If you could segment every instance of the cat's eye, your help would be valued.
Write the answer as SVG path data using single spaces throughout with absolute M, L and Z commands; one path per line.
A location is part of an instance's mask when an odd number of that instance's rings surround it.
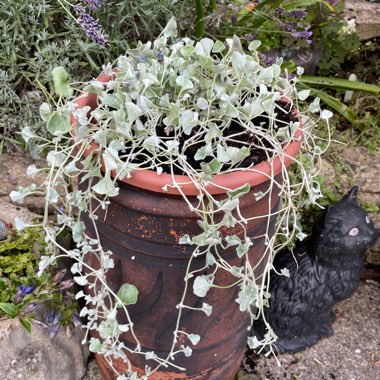
M 358 235 L 359 231 L 359 229 L 357 228 L 353 228 L 349 231 L 349 235 L 351 236 L 355 236 Z
M 365 219 L 367 224 L 371 223 L 370 222 L 370 219 L 367 215 Z

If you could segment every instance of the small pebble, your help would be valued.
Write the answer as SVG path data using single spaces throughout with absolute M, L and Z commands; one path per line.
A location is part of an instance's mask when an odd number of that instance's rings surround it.
M 7 225 L 4 221 L 0 219 L 0 241 L 3 240 L 5 240 L 7 236 L 8 230 Z

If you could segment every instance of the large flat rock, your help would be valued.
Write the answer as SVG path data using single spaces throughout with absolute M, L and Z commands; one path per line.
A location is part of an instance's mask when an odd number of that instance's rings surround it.
M 18 379 L 29 380 L 81 380 L 85 374 L 88 356 L 88 350 L 86 346 L 80 345 L 83 338 L 83 331 L 78 328 L 72 332 L 71 337 L 66 334 L 65 329 L 61 328 L 59 332 L 55 338 L 50 339 L 46 330 L 33 327 L 31 334 L 27 333 L 17 320 L 5 320 L 0 321 L 0 372 L 2 380 L 14 380 Z
M 344 17 L 349 20 L 351 19 L 355 19 L 356 28 L 356 32 L 362 41 L 369 40 L 380 36 L 380 3 L 371 3 L 367 1 L 361 0 L 345 0 L 345 6 Z

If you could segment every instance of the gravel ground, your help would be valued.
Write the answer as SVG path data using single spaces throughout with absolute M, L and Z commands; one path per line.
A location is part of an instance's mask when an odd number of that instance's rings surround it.
M 238 380 L 281 380 L 285 379 L 298 380 L 375 380 L 380 379 L 380 284 L 370 280 L 361 283 L 357 292 L 349 299 L 338 304 L 335 310 L 337 319 L 333 326 L 335 332 L 334 336 L 320 341 L 317 345 L 298 354 L 285 354 L 277 357 L 282 366 L 278 365 L 275 358 L 253 357 L 254 368 L 249 368 L 249 373 L 243 370 L 239 372 Z M 92 360 L 89 364 L 87 374 L 83 380 L 102 380 L 96 362 Z
M 300 380 L 369 380 L 380 379 L 380 284 L 373 281 L 362 282 L 358 290 L 351 298 L 340 303 L 335 309 L 337 320 L 333 325 L 334 335 L 327 339 L 323 339 L 314 346 L 300 353 L 294 354 L 286 354 L 278 356 L 281 366 L 277 365 L 275 358 L 254 357 L 254 370 L 249 374 L 240 372 L 239 380 L 281 380 L 285 379 Z

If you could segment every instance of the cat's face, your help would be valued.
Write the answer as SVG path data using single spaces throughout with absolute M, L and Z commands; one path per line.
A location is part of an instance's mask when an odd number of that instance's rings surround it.
M 347 208 L 337 208 L 333 206 L 329 210 L 325 220 L 324 228 L 328 235 L 336 241 L 340 247 L 346 250 L 364 250 L 373 244 L 378 234 L 372 222 L 363 208 L 355 205 L 347 205 Z
M 320 239 L 320 243 L 326 245 L 327 251 L 334 252 L 338 255 L 342 255 L 347 258 L 351 255 L 360 254 L 364 254 L 366 249 L 373 244 L 376 239 L 378 234 L 373 224 L 365 210 L 356 204 L 357 188 L 353 188 L 342 200 L 335 205 L 328 207 L 324 215 L 316 226 L 314 233 L 316 233 L 315 238 Z

